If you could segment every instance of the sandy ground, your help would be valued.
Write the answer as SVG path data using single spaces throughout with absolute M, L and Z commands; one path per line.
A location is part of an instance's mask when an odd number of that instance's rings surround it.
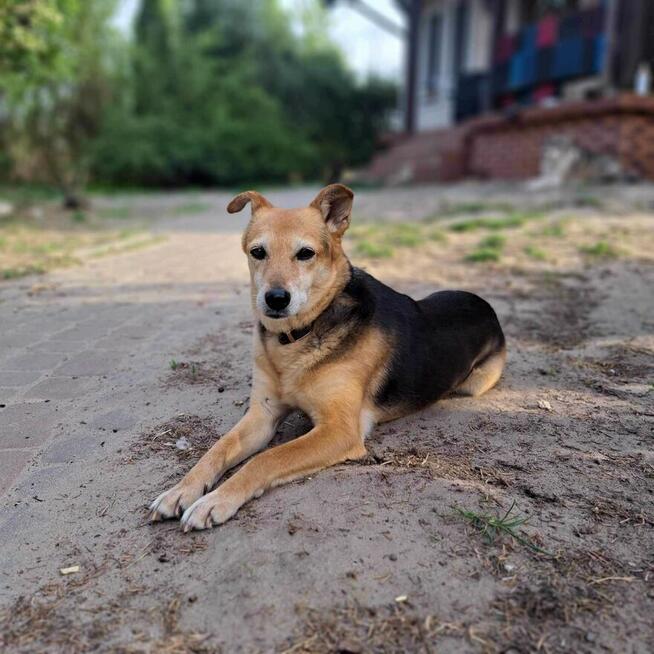
M 183 474 L 213 439 L 226 431 L 244 411 L 249 391 L 252 326 L 248 305 L 246 265 L 238 243 L 244 218 L 224 214 L 225 195 L 206 195 L 207 209 L 160 225 L 168 240 L 151 249 L 91 262 L 80 267 L 0 287 L 0 370 L 18 373 L 15 357 L 47 357 L 38 377 L 3 387 L 0 445 L 7 454 L 12 437 L 37 438 L 26 467 L 8 484 L 0 513 L 0 647 L 6 652 L 619 652 L 644 653 L 654 651 L 654 227 L 651 187 L 605 192 L 605 207 L 568 207 L 570 198 L 541 217 L 502 233 L 506 240 L 499 262 L 471 263 L 464 259 L 487 232 L 454 232 L 443 222 L 446 238 L 399 250 L 388 260 L 354 259 L 389 284 L 418 297 L 438 288 L 464 288 L 481 294 L 495 306 L 508 337 L 509 363 L 500 385 L 481 399 L 452 398 L 409 418 L 377 428 L 368 442 L 369 459 L 336 467 L 272 491 L 245 506 L 232 521 L 212 531 L 183 535 L 177 522 L 149 525 L 145 509 L 149 501 Z M 360 219 L 418 219 L 432 214 L 445 197 L 507 198 L 522 206 L 536 201 L 509 189 L 457 187 L 362 193 L 356 208 Z M 484 516 L 528 517 L 511 535 L 485 535 L 456 509 Z M 270 193 L 279 204 L 294 205 L 311 199 L 314 189 Z M 129 199 L 149 211 L 184 200 L 172 195 Z M 283 424 L 277 443 L 307 429 L 301 416 Z M 592 256 L 587 249 L 599 241 L 612 245 L 611 256 Z M 527 256 L 524 248 L 535 243 L 545 256 Z M 59 569 L 79 565 L 80 571 L 64 576 Z M 565 221 L 564 235 L 546 227 Z

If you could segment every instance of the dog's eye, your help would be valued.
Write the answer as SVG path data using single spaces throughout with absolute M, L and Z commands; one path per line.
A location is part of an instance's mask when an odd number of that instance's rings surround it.
M 305 261 L 310 259 L 315 256 L 315 252 L 311 249 L 306 247 L 303 247 L 297 252 L 296 257 L 298 260 Z
M 266 256 L 266 252 L 264 248 L 259 246 L 258 247 L 251 248 L 250 253 L 252 257 L 258 260 L 263 260 Z

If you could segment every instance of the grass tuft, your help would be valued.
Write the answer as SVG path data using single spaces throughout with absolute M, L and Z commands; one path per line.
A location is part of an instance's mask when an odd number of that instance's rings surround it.
M 543 236 L 560 238 L 565 236 L 565 230 L 563 221 L 560 221 L 551 223 L 543 228 L 539 234 Z
M 498 250 L 489 248 L 480 248 L 469 254 L 465 258 L 466 261 L 478 263 L 483 262 L 495 262 L 499 261 L 500 257 L 500 253 Z
M 535 260 L 542 261 L 546 260 L 547 256 L 544 250 L 541 249 L 536 246 L 531 245 L 527 245 L 524 249 L 524 253 L 530 258 Z
M 531 211 L 529 212 L 513 212 L 505 216 L 499 217 L 482 217 L 458 222 L 450 226 L 451 230 L 457 232 L 465 232 L 483 229 L 495 231 L 520 227 L 528 221 L 537 219 L 543 216 L 542 212 Z
M 369 240 L 360 240 L 356 246 L 356 252 L 358 255 L 374 259 L 391 258 L 395 252 L 391 246 L 374 242 Z
M 502 235 L 498 234 L 493 234 L 483 239 L 479 244 L 480 248 L 484 248 L 500 250 L 503 248 L 506 242 L 506 237 Z
M 501 253 L 506 242 L 506 238 L 500 234 L 492 234 L 480 241 L 476 249 L 465 257 L 465 260 L 471 262 L 495 262 L 499 261 Z
M 554 555 L 539 547 L 530 539 L 528 535 L 519 533 L 520 528 L 527 523 L 529 518 L 518 515 L 512 515 L 515 505 L 515 500 L 506 512 L 502 515 L 479 514 L 475 512 L 454 507 L 456 512 L 465 519 L 477 530 L 481 533 L 484 539 L 489 544 L 493 544 L 501 535 L 508 535 L 524 546 L 536 552 L 550 556 Z
M 584 246 L 580 248 L 580 252 L 592 257 L 608 259 L 613 258 L 617 258 L 618 254 L 616 249 L 606 241 L 600 241 L 590 246 Z

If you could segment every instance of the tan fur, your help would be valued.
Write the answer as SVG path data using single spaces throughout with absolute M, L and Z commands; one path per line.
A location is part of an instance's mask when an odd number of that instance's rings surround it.
M 262 195 L 251 191 L 238 195 L 229 205 L 229 212 L 241 210 L 249 201 L 252 206 L 252 218 L 243 236 L 243 248 L 249 258 L 253 309 L 257 320 L 272 334 L 265 338 L 255 335 L 253 387 L 248 411 L 238 424 L 217 442 L 179 483 L 159 496 L 151 505 L 153 519 L 177 517 L 184 511 L 182 518 L 184 530 L 205 528 L 225 522 L 246 502 L 270 488 L 342 461 L 363 457 L 366 453 L 364 440 L 375 423 L 397 417 L 385 414 L 376 407 L 374 399 L 390 358 L 391 348 L 383 333 L 370 327 L 350 350 L 343 349 L 344 329 L 334 328 L 320 342 L 319 348 L 304 338 L 282 346 L 276 334 L 310 325 L 330 304 L 346 285 L 349 274 L 349 264 L 342 250 L 341 239 L 349 224 L 353 193 L 342 185 L 332 185 L 322 190 L 308 208 L 288 210 L 274 208 Z M 303 409 L 315 426 L 306 434 L 293 441 L 258 454 L 215 490 L 208 492 L 228 470 L 262 449 L 270 442 L 281 419 L 293 408 Z M 292 316 L 280 319 L 268 318 L 262 311 L 259 298 L 264 291 L 273 287 L 290 288 L 303 299 Z M 490 359 L 460 387 L 477 391 L 495 383 L 500 370 Z M 309 261 L 299 261 L 295 255 L 300 247 L 310 247 L 317 254 Z M 267 255 L 264 260 L 256 260 L 250 253 L 258 246 L 265 247 Z
M 503 371 L 506 361 L 506 349 L 502 347 L 502 350 L 484 360 L 480 365 L 476 366 L 462 384 L 457 387 L 455 391 L 457 394 L 475 397 L 480 396 L 495 386 L 499 380 Z

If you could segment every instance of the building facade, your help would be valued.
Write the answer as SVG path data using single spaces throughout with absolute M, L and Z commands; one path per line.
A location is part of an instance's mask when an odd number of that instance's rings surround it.
M 563 134 L 585 149 L 618 158 L 630 174 L 654 178 L 654 98 L 651 94 L 651 72 L 654 65 L 654 0 L 396 0 L 407 14 L 407 68 L 404 92 L 405 136 L 371 165 L 372 177 L 386 181 L 393 176 L 400 181 L 454 180 L 468 175 L 517 179 L 538 175 L 542 146 L 549 137 Z

